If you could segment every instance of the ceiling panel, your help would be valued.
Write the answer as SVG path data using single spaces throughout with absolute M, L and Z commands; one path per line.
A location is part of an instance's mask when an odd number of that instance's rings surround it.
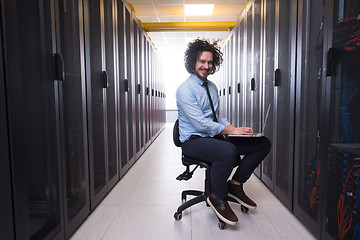
M 243 8 L 245 7 L 245 4 L 216 4 L 214 8 L 213 16 L 232 16 L 234 19 L 231 21 L 236 21 L 236 20 L 241 13 Z
M 159 16 L 160 23 L 161 22 L 184 22 L 184 17 L 183 15 L 179 15 L 177 16 Z
M 150 4 L 151 5 L 133 5 L 133 6 L 135 10 L 135 14 L 137 18 L 141 20 L 143 17 L 152 16 L 157 16 L 157 14 L 154 7 Z M 148 21 L 143 21 L 146 22 Z
M 132 5 L 136 16 L 142 23 L 177 22 L 229 22 L 235 22 L 246 5 L 247 0 L 128 0 L 129 4 Z M 177 48 L 184 50 L 186 47 L 188 42 L 198 38 L 206 38 L 210 40 L 219 39 L 223 42 L 227 37 L 229 33 L 228 31 L 216 32 L 212 31 L 206 32 L 170 32 L 149 32 L 148 34 L 155 46 L 159 52 L 173 50 Z M 204 16 L 200 17 L 196 16 L 184 16 L 184 4 L 212 4 L 215 3 L 214 11 L 212 16 Z
M 184 14 L 184 10 L 183 5 L 171 4 L 163 4 L 161 5 L 155 5 L 156 11 L 159 16 L 179 16 L 177 15 L 183 16 Z

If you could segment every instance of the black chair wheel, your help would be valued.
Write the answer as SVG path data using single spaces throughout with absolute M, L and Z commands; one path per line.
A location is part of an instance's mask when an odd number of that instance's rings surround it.
M 241 206 L 241 210 L 243 213 L 247 213 L 249 210 L 250 209 L 242 205 Z
M 182 218 L 182 212 L 175 212 L 174 216 L 175 220 L 180 221 Z
M 218 226 L 220 230 L 222 230 L 226 229 L 226 223 L 223 221 L 219 219 Z

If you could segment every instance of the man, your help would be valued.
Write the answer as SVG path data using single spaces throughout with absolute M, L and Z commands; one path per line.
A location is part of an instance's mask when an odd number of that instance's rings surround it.
M 256 203 L 251 200 L 243 191 L 243 184 L 248 180 L 252 173 L 270 151 L 271 143 L 266 137 L 232 138 L 226 140 L 220 135 L 229 135 L 252 134 L 253 130 L 248 127 L 235 127 L 229 123 L 227 119 L 223 118 L 219 115 L 219 103 L 218 90 L 215 84 L 207 79 L 209 75 L 215 73 L 219 68 L 222 61 L 222 54 L 219 47 L 216 42 L 212 43 L 203 39 L 197 39 L 189 44 L 184 57 L 186 70 L 191 74 L 189 78 L 178 87 L 176 94 L 176 99 L 179 112 L 178 115 L 180 140 L 182 143 L 182 151 L 184 155 L 211 163 L 211 168 L 210 175 L 211 179 L 212 191 L 207 200 L 207 202 L 214 210 L 218 217 L 226 223 L 232 225 L 237 224 L 238 220 L 227 201 L 227 196 L 234 198 L 241 204 L 251 209 L 256 208 Z M 234 167 L 238 167 L 231 180 L 228 180 Z M 240 155 L 245 155 L 241 160 Z

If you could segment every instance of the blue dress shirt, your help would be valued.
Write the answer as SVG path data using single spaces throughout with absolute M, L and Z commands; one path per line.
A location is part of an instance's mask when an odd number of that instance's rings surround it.
M 197 135 L 203 137 L 212 137 L 218 134 L 224 130 L 224 128 L 230 124 L 227 119 L 220 117 L 219 112 L 219 101 L 218 90 L 216 86 L 213 82 L 207 80 L 209 90 L 214 106 L 218 122 L 213 122 L 213 114 L 205 86 L 203 86 L 204 81 L 200 79 L 193 74 L 191 74 L 189 78 L 178 87 L 176 94 L 176 101 L 178 110 L 180 142 L 184 142 L 189 139 L 193 135 Z

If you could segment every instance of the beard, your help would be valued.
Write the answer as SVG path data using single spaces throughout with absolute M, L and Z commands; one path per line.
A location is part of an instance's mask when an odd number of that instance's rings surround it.
M 196 69 L 195 68 L 194 73 L 199 79 L 200 79 L 204 81 L 206 81 L 208 76 L 209 74 L 210 76 L 210 70 Z

